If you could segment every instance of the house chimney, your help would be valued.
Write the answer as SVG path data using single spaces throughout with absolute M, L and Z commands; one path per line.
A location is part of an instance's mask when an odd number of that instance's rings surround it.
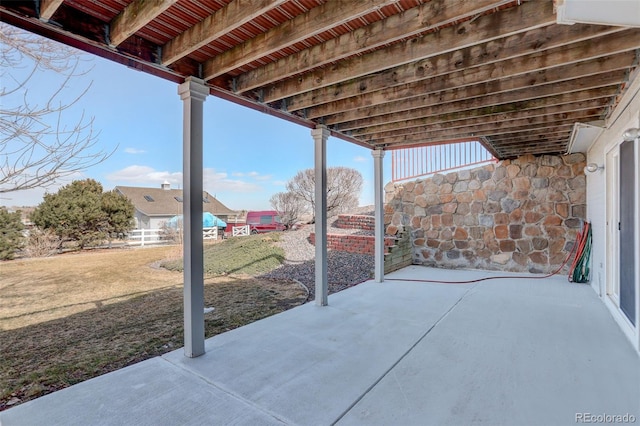
M 170 184 L 166 179 L 163 184 L 161 186 L 162 189 L 165 190 L 170 190 Z

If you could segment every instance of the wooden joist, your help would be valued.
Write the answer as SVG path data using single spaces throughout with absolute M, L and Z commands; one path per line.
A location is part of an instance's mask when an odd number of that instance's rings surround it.
M 284 76 L 293 76 L 379 47 L 434 30 L 440 27 L 473 17 L 510 2 L 512 0 L 476 0 L 472 1 L 462 0 L 432 0 L 424 4 L 350 32 L 268 64 L 258 69 L 249 71 L 239 76 L 236 83 L 236 90 L 241 93 L 282 80 Z
M 515 8 L 508 9 L 470 21 L 463 22 L 458 25 L 444 28 L 435 33 L 391 45 L 364 55 L 354 57 L 340 62 L 330 67 L 325 67 L 269 86 L 264 95 L 264 101 L 269 102 L 290 97 L 297 94 L 347 81 L 440 54 L 466 48 L 481 43 L 553 24 L 555 20 L 552 4 L 545 2 L 529 2 Z
M 225 7 L 213 13 L 164 45 L 162 52 L 162 64 L 168 65 L 234 30 L 286 2 L 288 0 L 235 0 Z
M 130 4 L 111 22 L 110 29 L 110 42 L 112 46 L 118 46 L 124 41 L 165 11 L 179 0 L 136 0 Z
M 328 30 L 386 5 L 393 3 L 393 0 L 342 0 L 338 1 L 331 1 L 312 9 L 307 13 L 300 15 L 265 33 L 259 35 L 225 52 L 206 61 L 203 65 L 205 81 L 211 79 L 274 53 L 284 48 Z
M 213 95 L 313 128 L 320 124 L 328 127 L 333 135 L 366 147 L 386 149 L 480 138 L 494 154 L 504 157 L 518 152 L 563 152 L 576 122 L 606 121 L 640 70 L 640 28 L 586 24 L 558 25 L 552 0 L 213 0 L 209 3 L 186 0 L 121 0 L 106 2 L 67 0 L 42 0 L 27 2 L 0 2 L 0 20 L 177 83 L 192 75 L 205 79 Z

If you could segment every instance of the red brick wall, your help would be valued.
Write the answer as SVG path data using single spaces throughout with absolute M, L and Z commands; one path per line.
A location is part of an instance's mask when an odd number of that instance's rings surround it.
M 375 227 L 375 219 L 373 216 L 361 215 L 354 215 L 340 214 L 336 220 L 333 225 L 337 228 L 346 229 L 358 229 L 370 231 L 374 231 Z
M 375 241 L 373 235 L 360 235 L 338 234 L 327 234 L 327 248 L 333 250 L 362 254 L 374 254 Z M 395 238 L 391 237 L 385 237 L 385 247 L 392 246 L 395 242 Z M 315 233 L 311 233 L 309 237 L 311 244 L 315 245 Z

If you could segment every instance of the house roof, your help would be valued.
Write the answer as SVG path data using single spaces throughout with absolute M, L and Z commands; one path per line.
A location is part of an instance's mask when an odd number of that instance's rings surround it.
M 120 186 L 116 186 L 115 189 L 131 200 L 137 210 L 148 216 L 172 216 L 182 214 L 182 201 L 183 191 L 179 189 L 147 188 L 142 187 Z M 238 212 L 231 210 L 214 197 L 207 192 L 203 190 L 203 211 L 211 213 L 217 216 L 225 216 L 236 215 Z
M 151 74 L 180 83 L 191 75 L 205 80 L 211 94 L 310 127 L 326 124 L 332 135 L 366 147 L 386 149 L 463 140 L 478 139 L 499 159 L 525 154 L 566 153 L 575 123 L 607 124 L 629 84 L 638 74 L 640 28 L 578 23 L 571 25 L 558 24 L 559 10 L 568 11 L 570 0 L 361 0 L 272 0 L 268 1 L 214 0 L 204 1 L 182 0 L 151 1 L 141 0 L 57 0 L 45 2 L 0 2 L 1 20 Z M 633 19 L 635 0 L 620 0 L 613 3 L 571 0 L 575 9 L 605 6 L 607 16 L 617 10 Z

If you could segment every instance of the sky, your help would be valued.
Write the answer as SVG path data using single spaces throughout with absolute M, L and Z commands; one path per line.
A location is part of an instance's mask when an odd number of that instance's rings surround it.
M 182 188 L 182 102 L 177 92 L 177 84 L 126 67 L 99 57 L 82 53 L 80 66 L 85 73 L 73 79 L 60 95 L 62 101 L 73 99 L 87 90 L 77 103 L 61 117 L 63 125 L 72 126 L 85 114 L 85 119 L 94 118 L 93 129 L 98 135 L 95 151 L 114 152 L 107 160 L 73 176 L 73 179 L 93 178 L 101 183 L 106 191 L 118 185 L 148 187 L 158 187 L 167 180 L 173 188 Z M 285 185 L 297 172 L 314 166 L 313 141 L 309 129 L 209 95 L 204 104 L 204 189 L 232 210 L 256 210 L 271 209 L 269 199 L 274 193 L 286 191 Z M 329 167 L 338 166 L 354 168 L 362 174 L 364 182 L 360 206 L 373 204 L 373 161 L 371 150 L 331 137 L 327 143 L 327 163 Z M 44 103 L 62 81 L 54 72 L 40 72 L 28 82 L 26 99 L 32 103 Z M 34 206 L 40 203 L 45 192 L 55 192 L 70 179 L 47 188 L 0 194 L 0 206 Z M 384 158 L 384 183 L 390 180 L 390 153 Z M 12 71 L 18 77 L 32 68 L 26 61 L 23 67 Z M 23 102 L 21 97 L 2 101 Z

